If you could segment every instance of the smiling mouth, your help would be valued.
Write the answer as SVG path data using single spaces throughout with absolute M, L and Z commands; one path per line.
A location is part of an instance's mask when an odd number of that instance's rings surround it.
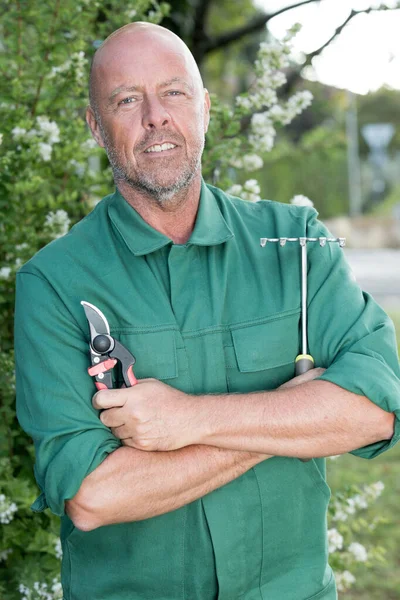
M 152 146 L 151 146 L 145 150 L 145 153 L 159 153 L 176 148 L 177 147 L 175 144 L 169 143 L 164 143 L 162 144 L 156 144 Z

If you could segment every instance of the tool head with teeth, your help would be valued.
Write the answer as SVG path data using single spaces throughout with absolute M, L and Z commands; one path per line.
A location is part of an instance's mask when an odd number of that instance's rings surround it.
M 293 238 L 281 237 L 279 238 L 260 238 L 260 243 L 261 247 L 265 247 L 269 243 L 278 243 L 281 247 L 285 246 L 287 242 L 297 242 L 300 246 L 304 246 L 311 242 L 318 242 L 321 247 L 325 247 L 327 243 L 338 243 L 341 248 L 345 246 L 345 238 L 340 237 L 338 238 L 331 238 L 325 237 L 311 238 L 305 237 Z

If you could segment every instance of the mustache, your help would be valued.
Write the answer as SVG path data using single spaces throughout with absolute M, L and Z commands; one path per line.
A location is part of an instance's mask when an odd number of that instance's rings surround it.
M 146 135 L 140 142 L 135 145 L 135 151 L 141 152 L 145 150 L 149 147 L 156 144 L 161 144 L 166 141 L 180 145 L 184 139 L 179 135 L 174 132 L 171 132 L 165 129 L 162 133 L 158 132 L 151 134 Z

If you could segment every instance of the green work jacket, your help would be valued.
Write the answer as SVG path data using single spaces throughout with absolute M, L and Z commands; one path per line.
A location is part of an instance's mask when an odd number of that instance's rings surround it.
M 198 214 L 192 235 L 186 244 L 178 245 L 148 225 L 117 191 L 100 202 L 93 211 L 65 236 L 46 246 L 19 271 L 16 310 L 17 406 L 19 422 L 36 443 L 35 475 L 42 493 L 34 505 L 34 511 L 49 509 L 61 517 L 62 577 L 64 600 L 334 600 L 336 596 L 334 577 L 327 561 L 326 514 L 330 491 L 325 479 L 325 459 L 303 462 L 295 458 L 275 457 L 259 464 L 230 483 L 181 508 L 147 520 L 106 526 L 85 533 L 76 528 L 65 513 L 65 501 L 75 496 L 84 478 L 121 444 L 101 422 L 91 402 L 96 387 L 87 373 L 89 331 L 81 299 L 98 306 L 110 322 L 111 333 L 136 356 L 135 374 L 140 378 L 153 377 L 193 395 L 274 389 L 294 376 L 294 360 L 300 349 L 300 247 L 296 244 L 260 246 L 260 237 L 328 236 L 314 209 L 290 206 L 267 201 L 250 204 L 203 183 Z M 383 409 L 400 414 L 400 374 L 392 323 L 370 297 L 359 289 L 338 244 L 308 245 L 308 343 L 316 364 L 327 369 L 321 378 L 359 394 L 364 394 Z M 395 437 L 354 452 L 370 459 L 394 444 L 400 435 L 397 419 Z

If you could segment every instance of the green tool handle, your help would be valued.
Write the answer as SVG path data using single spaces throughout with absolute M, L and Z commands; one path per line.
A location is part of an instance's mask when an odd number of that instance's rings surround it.
M 314 368 L 314 360 L 312 356 L 308 354 L 299 354 L 295 360 L 295 375 L 297 376 L 302 374 Z

